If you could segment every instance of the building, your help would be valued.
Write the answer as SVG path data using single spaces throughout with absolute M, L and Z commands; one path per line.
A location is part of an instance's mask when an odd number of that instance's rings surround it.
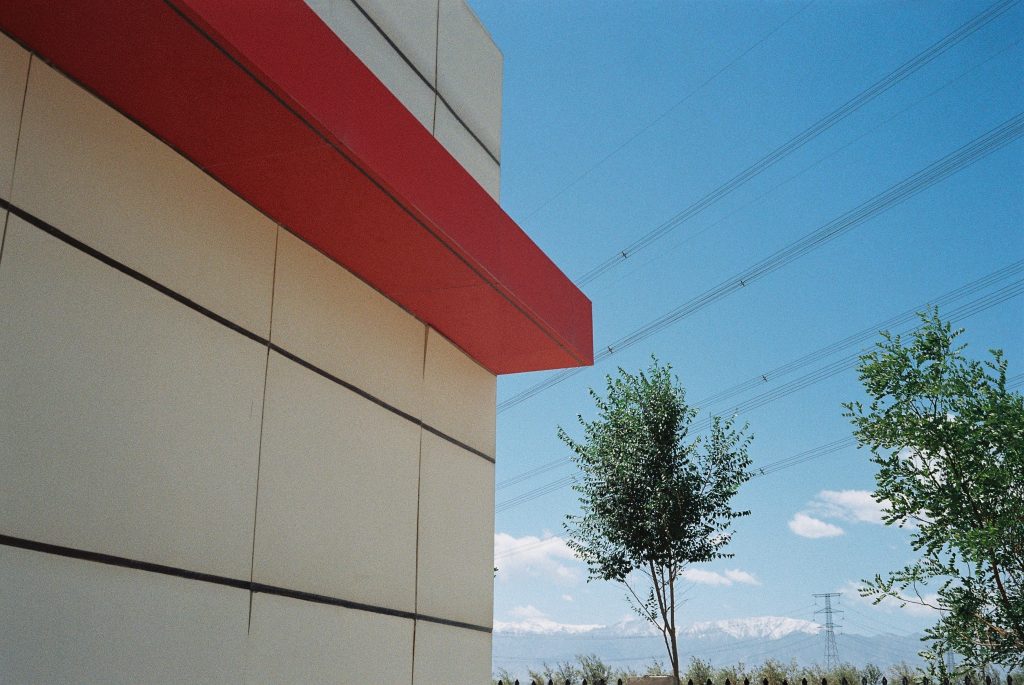
M 330 2 L 187 0 L 7 0 L 0 4 L 0 559 L 0 682 L 406 683 L 485 682 L 490 670 L 496 374 L 592 363 L 590 303 L 498 206 L 501 55 L 463 0 L 334 0 Z

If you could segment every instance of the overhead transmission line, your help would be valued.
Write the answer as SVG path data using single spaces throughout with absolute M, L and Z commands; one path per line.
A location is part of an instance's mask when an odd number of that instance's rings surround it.
M 763 44 L 771 37 L 812 5 L 814 0 L 805 4 L 758 40 L 747 48 L 685 95 L 614 148 L 537 206 L 526 215 L 527 220 L 539 212 L 581 181 L 597 168 L 613 157 L 649 130 L 666 118 L 670 114 L 693 97 L 710 84 L 719 76 L 731 68 L 751 52 Z
M 586 285 L 647 247 L 689 219 L 697 215 L 753 178 L 783 159 L 896 85 L 1016 5 L 1021 0 L 1000 0 L 915 56 L 786 142 L 770 152 L 672 217 L 610 256 L 575 280 L 578 286 Z
M 841 438 L 770 463 L 753 471 L 753 477 L 766 476 L 796 465 L 856 446 L 857 442 L 853 435 Z M 527 543 L 517 548 L 510 549 L 495 557 L 495 561 L 508 558 L 531 551 L 550 543 L 550 538 Z M 1024 386 L 1024 372 L 1007 378 L 1006 385 L 1007 390 L 1016 390 Z M 500 503 L 496 510 L 500 512 L 549 493 L 546 491 L 530 498 L 522 500 L 503 508 L 506 503 Z M 566 477 L 561 485 L 572 483 L 573 477 Z
M 776 461 L 771 462 L 762 467 L 753 469 L 752 477 L 765 476 L 857 445 L 856 438 L 852 436 L 846 436 Z M 574 482 L 576 475 L 570 475 L 559 479 L 496 505 L 496 514 L 546 495 Z M 1012 391 L 1024 386 L 1024 372 L 1007 378 L 1006 389 Z M 521 549 L 510 550 L 501 556 L 511 556 L 545 544 L 548 540 L 542 540 L 535 543 L 530 543 Z
M 914 320 L 919 312 L 929 307 L 943 307 L 1014 276 L 1024 274 L 1024 260 L 1019 260 L 1010 264 L 891 317 L 875 323 L 832 343 L 694 402 L 695 406 L 705 408 L 788 375 L 797 370 L 842 351 L 861 345 L 875 337 L 882 330 L 891 330 Z M 1018 280 L 1005 287 L 962 305 L 949 314 L 950 318 L 960 319 L 988 308 L 1020 293 L 1024 285 Z M 496 485 L 496 490 L 501 490 L 567 464 L 569 459 L 560 459 L 539 466 L 500 481 Z
M 855 438 L 849 436 L 770 463 L 752 471 L 754 477 L 769 475 L 783 469 L 814 459 L 831 454 L 856 444 Z M 501 502 L 496 505 L 496 513 L 500 513 L 551 493 L 568 485 L 575 481 L 576 475 L 569 475 L 517 496 Z M 535 543 L 528 543 L 536 547 L 542 546 L 547 540 L 542 540 Z M 521 551 L 527 551 L 527 547 Z
M 1024 260 L 1018 260 L 979 279 L 962 285 L 918 306 L 864 328 L 853 334 L 698 401 L 694 405 L 704 408 L 777 379 L 828 356 L 862 344 L 875 337 L 880 330 L 890 330 L 913 320 L 920 311 L 932 306 L 944 306 L 1014 276 L 1024 273 Z M 744 411 L 761 406 L 854 366 L 862 352 L 854 353 L 776 389 L 750 399 L 746 403 L 733 407 L 735 412 Z M 963 319 L 997 305 L 1024 292 L 1024 279 L 1019 279 L 992 292 L 963 304 L 947 313 L 947 317 L 953 320 Z M 559 458 L 498 482 L 495 487 L 499 491 L 568 464 L 569 458 Z M 901 333 L 906 334 L 920 327 Z
M 971 73 L 1020 45 L 1024 41 L 1024 37 L 1019 37 L 1014 41 L 964 70 L 935 88 L 912 101 L 891 115 L 834 149 L 819 157 L 809 164 L 782 180 L 773 184 L 764 191 L 699 230 L 691 232 L 683 239 L 659 251 L 645 260 L 633 262 L 629 269 L 625 269 L 614 279 L 606 280 L 598 292 L 606 290 L 636 272 L 657 261 L 665 259 L 675 250 L 756 205 L 779 189 L 791 183 L 813 169 L 843 152 L 902 116 Z
M 773 401 L 857 366 L 860 361 L 862 351 L 857 351 L 778 387 L 750 398 L 732 407 L 728 413 L 739 414 L 765 405 Z M 946 317 L 954 320 L 966 318 L 1000 304 L 1024 293 L 1024 279 L 1019 279 L 989 294 L 947 312 Z M 705 430 L 711 426 L 712 420 L 710 416 L 696 425 L 697 430 Z
M 870 219 L 915 195 L 1024 135 L 1024 113 L 1019 113 L 1003 123 L 868 200 L 830 221 L 762 260 L 626 335 L 601 347 L 594 357 L 595 365 L 624 350 L 785 266 L 846 233 Z M 496 410 L 500 413 L 581 372 L 585 367 L 575 367 L 560 371 L 499 403 Z
M 713 394 L 709 395 L 693 403 L 702 407 L 720 402 L 784 376 L 809 364 L 855 346 L 859 346 L 872 339 L 882 330 L 891 330 L 913 321 L 919 312 L 929 307 L 943 307 L 963 297 L 980 291 L 1008 277 L 1024 273 L 1024 260 L 1018 260 L 981 278 L 963 285 L 927 302 L 864 328 L 844 338 Z

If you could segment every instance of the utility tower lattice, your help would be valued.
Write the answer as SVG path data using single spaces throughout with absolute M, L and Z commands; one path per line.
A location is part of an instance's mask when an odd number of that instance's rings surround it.
M 841 593 L 820 593 L 812 595 L 816 598 L 824 598 L 824 607 L 814 612 L 816 614 L 824 614 L 826 631 L 825 635 L 826 641 L 826 649 L 825 654 L 826 668 L 830 671 L 839 665 L 839 661 L 835 636 L 835 625 L 833 621 L 833 613 L 842 613 L 833 611 L 831 599 L 841 597 Z

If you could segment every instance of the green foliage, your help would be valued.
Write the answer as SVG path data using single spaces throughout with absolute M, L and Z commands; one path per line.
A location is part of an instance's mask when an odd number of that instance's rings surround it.
M 600 658 L 592 654 L 590 655 L 578 655 L 579 670 L 581 679 L 586 679 L 588 683 L 595 683 L 603 679 L 613 679 L 614 674 L 612 668 L 602 662 Z
M 537 671 L 531 669 L 528 672 L 528 676 L 525 682 L 527 683 L 531 682 L 539 684 L 547 684 L 549 676 L 544 671 L 544 669 Z M 514 679 L 507 682 L 514 683 Z
M 879 685 L 884 674 L 884 673 L 880 667 L 872 663 L 867 663 L 861 673 L 862 679 L 866 678 L 868 685 Z
M 913 549 L 921 554 L 917 562 L 867 583 L 861 592 L 878 602 L 887 597 L 940 610 L 938 622 L 925 632 L 932 649 L 924 653 L 937 670 L 946 652 L 964 655 L 966 668 L 981 668 L 990 663 L 1009 668 L 1024 666 L 1024 397 L 1006 389 L 1007 363 L 999 350 L 992 350 L 992 359 L 983 363 L 966 358 L 957 339 L 961 333 L 940 319 L 937 310 L 921 315 L 923 326 L 906 341 L 886 333 L 874 351 L 862 357 L 858 372 L 870 400 L 867 408 L 859 402 L 844 404 L 860 445 L 870 447 L 877 466 L 875 499 L 885 505 L 885 524 L 911 527 Z M 925 595 L 928 582 L 941 583 L 934 597 Z
M 774 659 L 768 659 L 758 668 L 752 670 L 749 677 L 752 683 L 756 685 L 761 685 L 766 678 L 769 682 L 769 685 L 780 685 L 787 679 L 790 683 L 794 682 L 793 675 L 798 669 L 797 663 L 793 660 L 788 664 L 786 664 Z
M 644 671 L 643 675 L 652 676 L 668 675 L 668 674 L 662 662 L 653 658 L 651 662 Z
M 494 680 L 503 685 L 510 685 L 516 681 L 516 677 L 511 672 L 504 668 L 502 668 L 495 671 L 493 675 Z
M 619 678 L 625 679 L 637 674 L 631 670 L 615 670 L 608 666 L 596 654 L 581 654 L 576 657 L 577 663 L 568 662 L 558 663 L 552 666 L 545 662 L 539 670 L 529 669 L 526 678 L 519 681 L 525 685 L 531 682 L 546 685 L 550 679 L 556 683 L 562 684 L 567 680 L 574 683 L 578 683 L 584 679 L 589 683 L 596 683 L 603 679 L 613 684 Z M 501 669 L 494 674 L 495 679 L 507 683 L 514 683 L 517 677 L 505 669 Z
M 712 679 L 714 683 L 724 684 L 728 680 L 731 685 L 735 685 L 742 682 L 746 673 L 744 664 L 740 663 L 735 665 L 727 666 L 716 669 L 715 674 Z
M 901 662 L 896 664 L 891 665 L 888 671 L 889 682 L 895 685 L 901 685 L 905 677 L 910 684 L 916 678 L 920 676 L 916 669 L 905 662 Z
M 844 664 L 837 665 L 828 675 L 828 682 L 832 685 L 841 685 L 845 677 L 847 685 L 861 685 L 862 674 L 856 667 L 851 664 Z
M 801 666 L 794 670 L 791 682 L 802 683 L 806 679 L 808 685 L 820 685 L 822 678 L 828 678 L 829 674 L 827 670 L 819 664 L 809 664 L 811 665 Z
M 709 661 L 702 660 L 692 656 L 685 673 L 681 678 L 685 681 L 691 681 L 696 685 L 703 685 L 714 677 L 714 670 Z
M 598 410 L 598 419 L 589 422 L 579 417 L 585 437 L 579 442 L 559 427 L 559 437 L 570 447 L 582 478 L 574 487 L 580 496 L 582 515 L 568 517 L 569 546 L 587 564 L 591 578 L 618 581 L 626 586 L 632 608 L 661 631 L 674 677 L 679 678 L 679 661 L 676 637 L 676 584 L 685 565 L 728 557 L 722 550 L 731 540 L 733 520 L 750 512 L 732 510 L 729 502 L 749 476 L 748 437 L 729 420 L 714 419 L 709 437 L 689 438 L 690 425 L 698 412 L 685 402 L 685 392 L 669 368 L 654 360 L 647 371 L 634 375 L 620 369 L 617 378 L 607 377 L 606 397 L 590 390 Z M 633 580 L 638 572 L 644 579 L 644 590 Z
M 933 685 L 941 685 L 943 679 L 930 672 L 923 672 L 905 663 L 892 664 L 885 669 L 870 663 L 860 670 L 851 664 L 842 664 L 829 671 L 817 664 L 799 665 L 795 660 L 785 663 L 771 658 L 758 666 L 748 668 L 743 664 L 716 668 L 708 661 L 693 657 L 690 661 L 682 677 L 683 683 L 691 679 L 695 685 L 705 685 L 709 679 L 715 685 L 724 685 L 726 677 L 735 685 L 742 684 L 745 677 L 750 679 L 750 685 L 761 685 L 766 677 L 771 685 L 781 685 L 784 681 L 792 685 L 801 685 L 802 679 L 806 678 L 808 685 L 820 685 L 823 678 L 831 685 L 841 685 L 844 677 L 849 685 L 861 685 L 861 677 L 866 678 L 868 685 L 880 685 L 883 675 L 887 677 L 889 685 L 901 685 L 903 676 L 914 685 L 922 685 L 922 677 L 928 677 Z M 560 663 L 553 667 L 546 664 L 539 670 L 528 670 L 526 678 L 519 678 L 521 685 L 528 685 L 532 682 L 547 685 L 549 678 L 559 685 L 563 685 L 567 678 L 576 685 L 586 678 L 588 683 L 596 683 L 603 679 L 610 683 L 641 675 L 632 669 L 615 669 L 607 665 L 596 655 L 577 655 L 575 663 Z M 984 685 L 986 676 L 990 677 L 993 685 L 1005 685 L 1005 674 L 989 666 L 981 670 L 961 666 L 948 675 L 950 682 L 961 685 L 966 675 L 974 685 Z M 504 668 L 495 672 L 494 679 L 506 685 L 514 683 L 518 676 Z M 662 665 L 655 661 L 644 671 L 643 675 L 667 675 Z M 1011 674 L 1016 685 L 1024 683 L 1024 672 L 1017 671 Z

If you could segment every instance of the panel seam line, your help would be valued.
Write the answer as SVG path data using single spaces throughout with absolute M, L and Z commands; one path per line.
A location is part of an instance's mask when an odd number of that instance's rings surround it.
M 298 600 L 402 618 L 415 621 L 419 620 L 492 634 L 491 628 L 465 622 L 359 602 L 326 595 L 250 581 L 114 555 L 36 541 L 0 533 L 0 545 L 57 556 L 198 581 L 244 590 L 254 593 L 269 594 Z
M 152 278 L 92 247 L 12 203 L 0 197 L 0 207 L 47 234 L 84 253 L 218 323 L 269 349 L 384 409 L 416 425 L 482 459 L 494 463 L 495 458 L 481 451 L 379 398 L 367 391 L 336 376 L 263 337 L 226 318 Z

